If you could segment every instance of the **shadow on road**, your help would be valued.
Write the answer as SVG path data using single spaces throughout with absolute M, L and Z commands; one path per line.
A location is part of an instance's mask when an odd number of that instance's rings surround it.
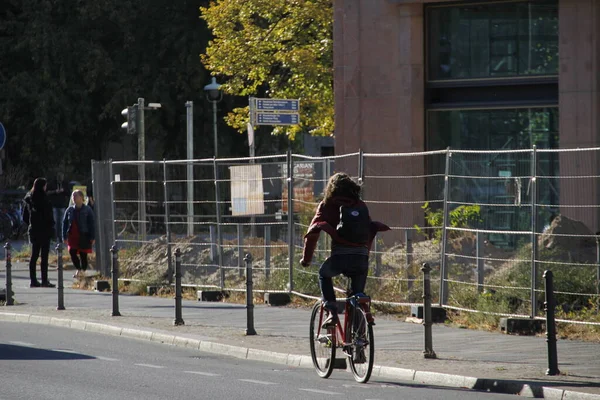
M 42 349 L 24 346 L 5 344 L 0 344 L 0 360 L 71 360 L 92 359 L 96 359 L 93 357 L 68 351 L 67 350 L 63 351 Z

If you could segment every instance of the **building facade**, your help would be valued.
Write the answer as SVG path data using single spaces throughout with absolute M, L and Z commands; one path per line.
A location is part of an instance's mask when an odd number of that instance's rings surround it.
M 424 0 L 334 0 L 334 78 L 336 123 L 335 148 L 337 155 L 361 150 L 365 152 L 414 152 L 449 148 L 482 150 L 493 149 L 554 148 L 596 147 L 600 145 L 600 0 L 429 1 Z M 426 192 L 440 189 L 420 182 L 407 182 L 399 185 L 368 185 L 368 194 L 378 198 L 401 199 L 409 192 L 416 198 L 432 198 Z M 398 160 L 376 159 L 366 166 L 372 171 L 410 170 L 412 174 L 426 174 L 436 169 L 435 162 L 406 164 Z M 572 190 L 549 179 L 540 190 L 540 202 L 548 204 L 568 203 Z M 547 175 L 562 174 L 577 174 L 578 162 L 562 162 L 560 154 L 551 154 L 540 163 Z M 556 211 L 586 222 L 593 231 L 600 229 L 598 212 L 574 208 Z M 423 215 L 417 206 L 398 217 L 397 226 L 422 225 Z M 600 204 L 600 188 L 592 185 L 583 192 L 588 204 Z M 518 175 L 518 169 L 527 167 L 514 161 L 514 165 L 503 165 L 504 173 Z M 391 214 L 395 212 L 390 206 L 380 205 L 376 214 Z M 356 168 L 348 163 L 339 168 Z

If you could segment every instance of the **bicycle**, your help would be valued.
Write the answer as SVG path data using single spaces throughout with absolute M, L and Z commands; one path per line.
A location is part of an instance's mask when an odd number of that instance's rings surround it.
M 321 328 L 324 318 L 325 307 L 322 300 L 317 301 L 313 308 L 310 321 L 310 331 L 309 335 L 311 356 L 313 364 L 318 375 L 323 378 L 329 378 L 334 368 L 336 349 L 340 348 L 348 359 L 355 380 L 360 383 L 367 383 L 372 373 L 374 358 L 374 341 L 373 330 L 374 320 L 370 311 L 371 298 L 363 293 L 351 294 L 350 286 L 351 280 L 348 276 L 347 289 L 334 288 L 337 290 L 346 293 L 343 323 L 339 317 L 336 326 L 325 330 Z

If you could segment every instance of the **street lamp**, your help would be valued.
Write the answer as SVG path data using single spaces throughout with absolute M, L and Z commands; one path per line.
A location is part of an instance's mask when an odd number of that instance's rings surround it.
M 217 82 L 215 77 L 212 77 L 211 83 L 205 86 L 204 89 L 206 96 L 207 100 L 211 102 L 213 106 L 213 121 L 214 143 L 214 157 L 217 158 L 218 157 L 217 138 L 217 103 L 222 100 L 222 93 L 220 89 L 222 85 Z

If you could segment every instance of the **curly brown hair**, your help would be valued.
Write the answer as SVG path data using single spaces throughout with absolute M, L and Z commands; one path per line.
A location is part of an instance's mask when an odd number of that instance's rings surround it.
M 361 186 L 354 181 L 347 173 L 335 173 L 329 180 L 325 192 L 323 201 L 326 203 L 334 197 L 341 196 L 356 200 L 360 199 Z

